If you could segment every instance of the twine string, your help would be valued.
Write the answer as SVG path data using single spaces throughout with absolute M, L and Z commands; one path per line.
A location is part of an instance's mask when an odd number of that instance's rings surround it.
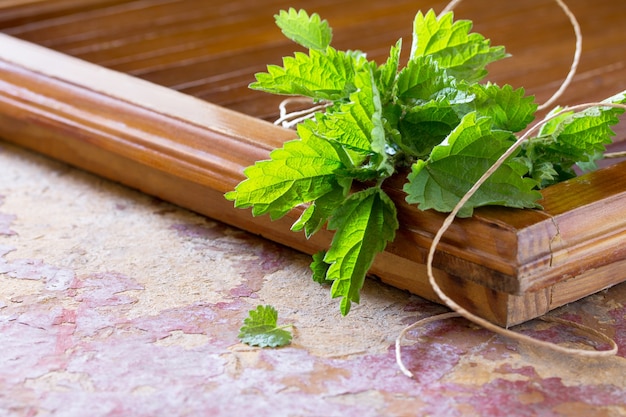
M 396 361 L 401 371 L 410 378 L 414 376 L 402 362 L 402 342 L 409 331 L 432 322 L 458 317 L 462 317 L 488 330 L 516 341 L 554 350 L 561 353 L 586 357 L 603 357 L 616 355 L 618 348 L 616 342 L 601 332 L 584 325 L 554 317 L 539 317 L 545 321 L 554 322 L 574 328 L 609 345 L 609 349 L 593 350 L 565 347 L 552 342 L 543 341 L 499 326 L 470 312 L 451 299 L 437 284 L 433 271 L 433 263 L 436 249 L 443 236 L 455 219 L 457 214 L 487 179 L 537 130 L 546 123 L 567 111 L 576 111 L 598 106 L 606 106 L 626 109 L 626 104 L 605 103 L 586 103 L 568 107 L 545 118 L 526 131 L 481 177 L 460 200 L 446 218 L 431 242 L 426 264 L 429 283 L 441 300 L 454 311 L 419 320 L 403 329 L 397 337 L 395 345 Z M 555 93 L 545 102 L 538 106 L 538 110 L 543 110 L 552 105 L 562 95 L 572 82 L 577 70 L 582 52 L 582 31 L 576 18 L 563 0 L 555 0 L 570 21 L 576 37 L 575 50 L 569 72 Z M 314 117 L 316 112 L 333 104 L 325 102 L 302 110 L 288 112 L 287 106 L 297 103 L 311 103 L 310 99 L 302 97 L 289 97 L 279 104 L 280 116 L 273 124 L 288 128 L 292 128 L 303 121 Z M 442 11 L 439 16 L 452 10 L 463 0 L 451 0 Z M 626 152 L 606 154 L 606 157 L 626 157 Z
M 577 71 L 582 53 L 582 45 L 583 37 L 580 25 L 576 17 L 563 0 L 555 0 L 569 20 L 575 35 L 575 49 L 572 62 L 568 74 L 555 93 L 544 103 L 538 106 L 539 111 L 543 110 L 554 104 L 555 101 L 562 96 L 562 95 L 571 83 Z M 453 10 L 463 0 L 452 0 L 444 8 L 439 15 L 440 16 Z
M 409 377 L 413 377 L 412 373 L 407 369 L 402 360 L 401 351 L 402 341 L 408 331 L 435 321 L 448 319 L 454 317 L 463 317 L 472 322 L 495 333 L 520 342 L 551 349 L 561 353 L 587 357 L 597 357 L 612 356 L 616 354 L 618 349 L 616 342 L 601 332 L 581 324 L 553 317 L 541 317 L 542 320 L 555 322 L 571 327 L 607 343 L 611 347 L 604 350 L 590 350 L 565 347 L 552 342 L 542 341 L 504 328 L 494 324 L 466 310 L 444 293 L 437 283 L 433 271 L 433 262 L 436 249 L 443 235 L 453 222 L 458 213 L 480 187 L 521 145 L 531 134 L 549 121 L 568 111 L 581 110 L 597 106 L 606 106 L 622 108 L 626 109 L 625 105 L 613 103 L 588 103 L 569 107 L 547 117 L 537 123 L 518 139 L 483 175 L 460 200 L 446 218 L 436 234 L 431 244 L 426 263 L 429 282 L 434 291 L 439 297 L 453 312 L 438 315 L 419 320 L 401 331 L 396 340 L 396 361 L 401 371 Z M 558 90 L 545 102 L 537 109 L 542 110 L 553 104 L 569 86 L 577 70 L 582 50 L 582 33 L 576 17 L 562 0 L 555 0 L 569 19 L 576 35 L 576 44 L 573 60 L 568 74 Z M 462 0 L 451 0 L 441 13 L 446 13 L 454 9 Z
M 273 124 L 287 128 L 292 128 L 305 120 L 313 118 L 316 112 L 325 108 L 331 105 L 331 103 L 326 102 L 316 105 L 311 105 L 311 98 L 301 97 L 288 97 L 279 104 L 279 108 L 280 114 L 278 119 Z M 308 104 L 311 106 L 302 110 L 289 112 L 287 108 L 290 105 L 296 103 Z
M 460 200 L 446 218 L 433 239 L 428 254 L 426 266 L 430 285 L 438 296 L 455 313 L 448 313 L 421 320 L 409 326 L 409 330 L 435 320 L 442 320 L 454 316 L 461 316 L 474 323 L 497 334 L 507 337 L 516 341 L 554 350 L 561 353 L 587 357 L 600 357 L 613 356 L 618 352 L 618 347 L 615 341 L 602 333 L 583 325 L 561 319 L 541 317 L 542 319 L 554 321 L 574 327 L 607 343 L 611 347 L 604 350 L 589 350 L 564 347 L 552 342 L 543 341 L 499 326 L 468 311 L 453 300 L 439 287 L 434 276 L 433 265 L 436 249 L 444 234 L 452 224 L 461 208 L 466 204 L 479 188 L 533 133 L 546 123 L 566 112 L 583 110 L 592 107 L 610 107 L 626 109 L 626 105 L 617 103 L 599 102 L 594 102 L 571 106 L 549 116 L 534 125 L 521 136 L 480 178 Z M 396 341 L 396 360 L 401 371 L 409 377 L 413 376 L 403 363 L 401 355 L 401 342 L 408 329 L 404 329 L 399 335 Z

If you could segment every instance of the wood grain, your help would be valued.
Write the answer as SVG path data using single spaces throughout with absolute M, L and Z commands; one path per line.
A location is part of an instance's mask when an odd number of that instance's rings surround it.
M 276 98 L 246 89 L 255 72 L 263 70 L 266 64 L 280 62 L 282 56 L 291 54 L 297 47 L 283 37 L 274 24 L 272 15 L 282 8 L 294 6 L 289 0 L 223 2 L 182 0 L 91 0 L 87 1 L 53 0 L 28 10 L 31 21 L 5 22 L 1 29 L 6 33 L 100 65 L 130 74 L 260 118 L 274 118 L 276 111 Z M 491 65 L 489 78 L 495 82 L 523 86 L 541 102 L 555 91 L 567 72 L 574 48 L 574 34 L 566 18 L 553 0 L 526 0 L 514 2 L 495 2 L 488 0 L 464 0 L 455 11 L 457 17 L 472 19 L 476 30 L 491 38 L 494 44 L 505 45 L 513 57 Z M 585 0 L 568 0 L 569 6 L 579 17 L 584 36 L 583 54 L 575 88 L 568 89 L 562 104 L 601 99 L 618 90 L 626 88 L 623 34 L 621 28 L 626 17 L 626 4 L 610 0 L 601 0 L 591 3 Z M 414 1 L 373 2 L 314 0 L 305 6 L 329 20 L 334 29 L 334 44 L 339 48 L 361 49 L 374 59 L 382 63 L 396 39 L 403 38 L 406 50 L 410 45 L 411 21 L 418 8 L 440 10 L 446 2 L 427 0 L 416 5 Z M 62 16 L 51 16 L 46 9 L 61 11 L 66 11 Z
M 50 2 L 39 18 L 5 20 L 5 35 L 0 35 L 0 134 L 8 140 L 310 254 L 326 246 L 331 236 L 327 231 L 309 240 L 288 230 L 299 213 L 295 212 L 277 222 L 251 217 L 248 211 L 236 210 L 222 196 L 242 179 L 243 168 L 262 158 L 295 134 L 261 120 L 275 117 L 276 99 L 246 89 L 253 71 L 294 50 L 273 26 L 268 8 L 285 6 L 277 0 L 259 7 L 256 2 L 232 2 L 227 6 L 190 10 L 188 1 L 158 1 L 93 1 L 90 8 L 73 2 Z M 503 325 L 515 324 L 625 279 L 619 271 L 626 256 L 626 222 L 622 213 L 626 190 L 624 164 L 618 164 L 544 190 L 543 210 L 480 209 L 473 218 L 457 220 L 443 239 L 435 259 L 438 277 L 445 291 L 476 313 Z M 520 73 L 519 64 L 501 64 L 491 75 L 502 83 L 522 77 L 539 96 L 548 96 L 551 84 L 566 71 L 567 22 L 528 35 L 532 49 L 510 33 L 507 25 L 528 13 L 558 21 L 558 11 L 545 1 L 501 2 L 485 11 L 470 0 L 457 13 L 466 17 L 480 13 L 482 28 L 529 59 L 528 68 L 542 67 L 542 78 L 533 73 Z M 423 264 L 428 247 L 444 216 L 406 205 L 399 179 L 388 184 L 387 190 L 399 206 L 402 227 L 395 242 L 376 260 L 372 273 L 388 283 L 431 299 L 436 298 L 428 285 Z M 377 57 L 388 53 L 388 45 L 406 34 L 406 16 L 415 14 L 413 2 L 399 1 L 391 5 L 363 3 L 354 14 L 354 2 L 316 2 L 313 6 L 333 23 L 337 45 L 357 40 Z M 598 1 L 582 23 L 591 30 L 589 53 L 604 60 L 585 63 L 573 90 L 589 92 L 588 99 L 600 99 L 626 87 L 619 68 L 624 64 L 624 46 L 613 38 L 626 38 L 620 31 L 599 31 L 617 18 L 605 9 L 610 2 Z M 555 44 L 539 42 L 549 35 L 566 38 Z M 585 3 L 572 1 L 572 8 L 584 9 Z

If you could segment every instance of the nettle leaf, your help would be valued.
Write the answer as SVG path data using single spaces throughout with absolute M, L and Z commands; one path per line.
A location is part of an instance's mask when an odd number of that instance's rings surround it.
M 401 149 L 408 154 L 420 158 L 429 155 L 433 148 L 444 140 L 448 135 L 459 123 L 460 119 L 453 107 L 449 103 L 445 102 L 431 101 L 424 105 L 405 108 L 405 113 L 398 123 L 398 128 L 401 134 L 397 142 Z
M 575 114 L 566 120 L 562 129 L 557 129 L 560 131 L 554 143 L 551 144 L 550 150 L 557 152 L 563 157 L 576 161 L 581 161 L 585 162 L 598 151 L 604 152 L 605 145 L 611 142 L 611 137 L 615 134 L 611 128 L 611 126 L 620 122 L 615 113 L 620 113 L 624 111 L 620 109 L 612 109 L 603 111 L 596 107 Z
M 364 155 L 368 155 L 372 153 L 372 140 L 371 136 L 373 128 L 372 118 L 375 111 L 373 100 L 373 92 L 371 85 L 363 87 L 363 77 L 362 73 L 357 77 L 359 86 L 356 91 L 350 94 L 348 103 L 339 105 L 337 109 L 329 113 L 323 115 L 319 115 L 317 119 L 318 125 L 315 129 L 316 134 L 329 140 L 335 141 L 339 143 L 343 146 Z
M 329 222 L 328 228 L 336 231 L 330 248 L 323 259 L 324 263 L 329 264 L 326 279 L 333 281 L 331 292 L 331 297 L 342 297 L 340 308 L 343 315 L 348 314 L 352 302 L 358 303 L 360 299 L 360 290 L 363 285 L 366 274 L 374 260 L 375 256 L 385 249 L 387 242 L 394 239 L 398 224 L 396 209 L 394 204 L 384 192 L 379 187 L 374 187 L 352 194 L 346 201 L 335 213 Z
M 419 104 L 428 102 L 434 99 L 448 88 L 453 87 L 454 80 L 429 57 L 422 56 L 418 56 L 409 61 L 406 66 L 400 72 L 397 77 L 394 94 L 398 100 L 408 103 Z
M 597 106 L 576 113 L 569 111 L 563 112 L 543 126 L 538 137 L 532 138 L 523 145 L 523 155 L 531 161 L 533 177 L 543 176 L 542 187 L 576 176 L 572 165 L 577 164 L 583 168 L 592 169 L 596 166 L 595 161 L 601 158 L 606 150 L 605 145 L 611 143 L 614 132 L 611 127 L 619 122 L 619 115 L 624 114 L 624 109 L 606 106 Z M 604 101 L 614 103 L 626 103 L 626 91 Z M 555 114 L 562 110 L 557 107 L 551 114 Z M 546 169 L 553 174 L 552 176 L 546 174 Z
M 306 237 L 309 238 L 323 227 L 326 223 L 328 219 L 332 214 L 345 200 L 349 185 L 345 187 L 336 187 L 329 192 L 319 197 L 308 207 L 305 210 L 300 217 L 292 226 L 291 230 L 298 231 L 304 229 Z
M 420 160 L 414 164 L 408 183 L 404 187 L 407 202 L 417 204 L 421 210 L 432 209 L 444 212 L 450 212 L 473 185 L 506 150 L 512 143 L 510 139 L 511 132 L 492 130 L 492 120 L 487 117 L 477 117 L 477 113 L 468 113 L 443 143 L 435 147 L 427 161 Z M 487 205 L 500 205 L 521 208 L 538 207 L 536 202 L 542 195 L 534 189 L 538 184 L 532 179 L 523 177 L 527 172 L 527 166 L 511 158 L 495 172 L 477 191 L 459 213 L 460 218 L 471 216 L 475 207 Z
M 273 220 L 281 217 L 298 205 L 318 199 L 329 193 L 341 192 L 350 187 L 349 181 L 340 182 L 334 172 L 345 167 L 344 162 L 345 158 L 340 155 L 341 150 L 326 141 L 311 134 L 306 134 L 306 127 L 302 126 L 299 131 L 303 132 L 302 139 L 286 142 L 282 148 L 271 151 L 270 160 L 258 162 L 244 170 L 247 179 L 238 184 L 235 190 L 226 194 L 226 198 L 235 201 L 235 207 L 240 208 L 252 207 L 254 216 L 269 213 Z
M 268 65 L 266 73 L 259 73 L 255 75 L 257 81 L 249 85 L 250 88 L 275 94 L 288 95 L 297 95 L 310 97 L 316 100 L 328 100 L 333 101 L 343 99 L 355 90 L 354 83 L 355 70 L 359 65 L 360 55 L 336 50 L 330 47 L 323 51 L 311 49 L 308 55 L 300 52 L 295 53 L 293 57 L 284 57 L 283 62 L 283 67 L 272 65 Z
M 281 327 L 277 327 L 278 314 L 275 308 L 269 305 L 264 306 L 260 305 L 255 309 L 249 311 L 249 316 L 246 318 L 238 336 L 241 342 L 252 346 L 267 347 L 279 347 L 287 345 L 291 342 L 292 336 L 290 332 Z
M 441 67 L 446 69 L 449 74 L 460 79 L 472 82 L 479 81 L 487 74 L 485 67 L 490 63 L 508 57 L 503 47 L 491 47 L 489 40 L 477 33 L 470 33 L 472 26 L 472 22 L 468 20 L 461 20 L 454 22 L 452 12 L 446 13 L 438 18 L 432 9 L 425 16 L 420 12 L 415 16 L 413 31 L 413 40 L 410 58 L 421 56 L 431 56 Z
M 390 100 L 393 89 L 399 69 L 400 56 L 402 47 L 402 39 L 399 39 L 395 45 L 391 48 L 389 56 L 386 62 L 378 67 L 375 74 L 379 91 L 388 95 L 389 96 L 383 98 L 386 101 Z
M 549 148 L 576 162 L 588 162 L 592 156 L 605 152 L 605 145 L 611 142 L 611 138 L 616 134 L 611 127 L 619 122 L 618 116 L 624 113 L 624 109 L 611 107 L 592 107 L 576 113 L 566 115 L 563 119 L 559 119 L 557 125 L 552 127 L 553 131 L 554 142 L 549 144 Z M 614 103 L 626 103 L 626 91 L 605 101 Z
M 477 111 L 480 115 L 491 117 L 493 122 L 494 128 L 516 132 L 523 131 L 534 119 L 534 115 L 538 107 L 533 96 L 525 96 L 525 90 L 521 88 L 514 90 L 512 86 L 508 85 L 501 87 L 491 83 L 485 84 L 473 84 L 470 89 L 471 93 L 474 95 L 474 100 L 467 105 L 473 111 Z
M 321 19 L 319 15 L 314 12 L 310 17 L 305 10 L 296 11 L 293 7 L 287 11 L 281 10 L 275 17 L 276 23 L 286 37 L 303 46 L 309 49 L 324 50 L 330 45 L 332 37 L 332 31 L 327 21 Z
M 393 172 L 393 167 L 388 165 L 387 156 L 385 150 L 386 143 L 382 117 L 382 105 L 378 90 L 375 84 L 371 67 L 366 66 L 355 75 L 355 86 L 357 90 L 349 96 L 349 102 L 341 105 L 334 111 L 316 118 L 318 125 L 315 129 L 318 135 L 328 140 L 336 141 L 344 147 L 362 156 L 357 159 L 353 157 L 353 165 L 358 165 L 365 161 L 365 157 L 369 157 L 369 164 L 365 169 L 372 168 L 377 171 Z
M 312 256 L 312 262 L 310 266 L 311 270 L 313 274 L 312 277 L 313 281 L 323 284 L 332 283 L 327 278 L 327 272 L 330 265 L 323 261 L 326 254 L 326 251 L 323 250 L 318 252 Z

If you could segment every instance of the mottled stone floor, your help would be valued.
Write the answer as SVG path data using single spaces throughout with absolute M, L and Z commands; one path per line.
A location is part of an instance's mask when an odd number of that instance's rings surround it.
M 597 327 L 616 339 L 621 350 L 617 357 L 594 360 L 568 357 L 511 342 L 459 319 L 434 323 L 421 330 L 417 343 L 404 346 L 405 361 L 416 377 L 413 381 L 400 373 L 395 363 L 393 344 L 399 331 L 414 320 L 446 311 L 442 307 L 368 279 L 360 302 L 345 319 L 340 316 L 336 300 L 329 299 L 328 290 L 310 280 L 307 256 L 7 144 L 0 143 L 0 416 L 257 416 L 586 416 L 626 416 L 626 285 L 622 284 L 556 311 L 552 314 Z M 279 310 L 279 322 L 293 324 L 294 343 L 282 349 L 254 349 L 238 342 L 237 332 L 248 311 L 259 304 L 271 304 Z M 520 331 L 550 340 L 564 340 L 573 336 L 552 324 L 536 321 L 520 327 Z

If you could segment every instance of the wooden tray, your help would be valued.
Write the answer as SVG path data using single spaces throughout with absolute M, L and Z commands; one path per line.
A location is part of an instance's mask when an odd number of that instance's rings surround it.
M 0 91 L 0 136 L 7 140 L 310 254 L 328 245 L 331 235 L 324 231 L 310 240 L 288 230 L 298 213 L 292 213 L 285 219 L 271 223 L 267 217 L 252 218 L 249 211 L 237 210 L 222 196 L 243 179 L 242 170 L 295 134 L 266 122 L 276 117 L 279 98 L 246 89 L 254 74 L 296 49 L 273 25 L 273 13 L 292 4 L 283 0 L 202 3 L 189 0 L 52 0 L 44 1 L 13 0 L 0 5 Z M 479 209 L 473 218 L 457 220 L 445 236 L 434 261 L 442 288 L 468 310 L 506 327 L 541 315 L 552 309 L 626 280 L 626 218 L 622 210 L 626 201 L 626 163 L 620 163 L 544 190 L 543 211 L 490 208 Z M 457 16 L 476 20 L 476 29 L 513 53 L 516 58 L 492 65 L 491 81 L 526 87 L 542 101 L 551 94 L 567 71 L 573 47 L 572 30 L 558 8 L 550 0 L 525 0 L 513 3 L 469 0 L 457 9 Z M 579 17 L 588 42 L 578 78 L 561 102 L 567 104 L 602 99 L 626 88 L 625 66 L 626 36 L 621 30 L 626 4 L 597 0 L 591 8 L 585 0 L 569 1 Z M 335 29 L 335 45 L 341 49 L 358 48 L 381 60 L 398 37 L 409 39 L 416 2 L 399 0 L 390 5 L 377 2 L 315 0 L 307 4 L 307 10 L 319 12 Z M 401 229 L 395 242 L 377 258 L 371 273 L 390 284 L 436 301 L 426 279 L 424 261 L 432 238 L 444 217 L 436 212 L 421 212 L 405 203 L 400 184 L 389 184 L 387 191 L 400 206 Z M 444 7 L 441 2 L 420 3 L 422 9 Z M 506 28 L 524 22 L 524 34 Z M 619 129 L 617 139 L 624 140 L 624 128 Z

